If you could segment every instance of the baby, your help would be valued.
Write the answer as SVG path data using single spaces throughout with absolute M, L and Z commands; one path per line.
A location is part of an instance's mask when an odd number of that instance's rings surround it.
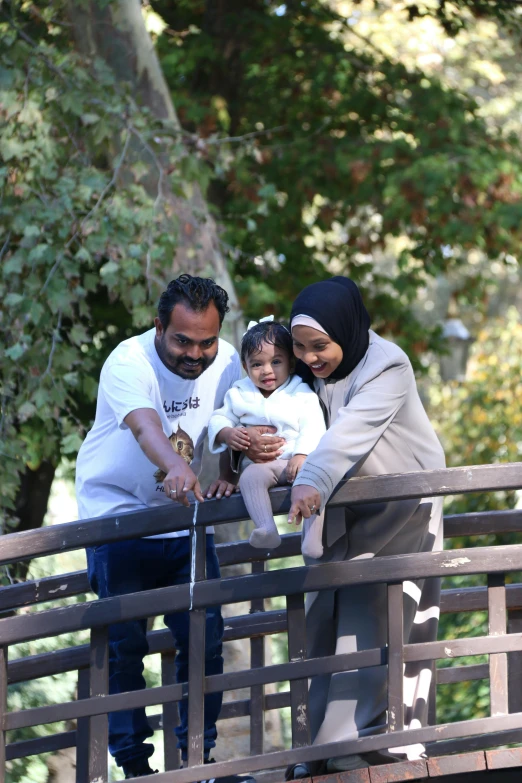
M 248 377 L 236 382 L 226 394 L 223 407 L 215 411 L 210 420 L 208 429 L 210 452 L 217 453 L 229 448 L 239 451 L 247 451 L 250 443 L 245 425 L 271 425 L 277 428 L 277 435 L 285 439 L 284 452 L 272 462 L 254 463 L 243 453 L 240 462 L 240 488 L 246 506 L 255 527 L 250 537 L 250 543 L 257 548 L 274 549 L 281 541 L 273 516 L 268 490 L 277 485 L 292 484 L 306 458 L 317 446 L 325 430 L 325 423 L 318 397 L 300 377 L 292 374 L 294 363 L 291 334 L 283 325 L 264 318 L 260 323 L 252 322 L 242 339 L 241 360 Z M 304 521 L 302 553 L 316 559 L 323 554 L 322 541 L 323 512 Z

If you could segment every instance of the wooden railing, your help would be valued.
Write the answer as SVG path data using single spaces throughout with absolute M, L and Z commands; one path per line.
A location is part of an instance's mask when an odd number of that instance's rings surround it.
M 163 712 L 151 718 L 153 728 L 161 727 L 170 740 L 165 743 L 165 773 L 142 781 L 184 783 L 235 772 L 267 770 L 293 763 L 420 742 L 429 744 L 432 754 L 522 741 L 522 705 L 519 698 L 522 643 L 522 584 L 505 585 L 504 574 L 522 571 L 522 545 L 487 547 L 343 562 L 265 572 L 266 561 L 300 553 L 299 535 L 287 535 L 278 549 L 267 555 L 244 542 L 218 546 L 220 565 L 251 563 L 252 574 L 214 580 L 204 580 L 205 526 L 248 518 L 240 496 L 224 501 L 208 501 L 200 506 L 195 527 L 192 508 L 169 507 L 73 523 L 2 537 L 0 565 L 113 541 L 189 528 L 196 551 L 195 585 L 184 585 L 18 614 L 17 610 L 89 593 L 85 571 L 0 588 L 0 627 L 0 780 L 5 779 L 6 760 L 77 746 L 77 783 L 107 780 L 107 712 L 159 704 Z M 382 733 L 322 746 L 310 745 L 306 682 L 311 675 L 384 665 L 389 667 L 388 704 L 397 720 Z M 390 636 L 387 647 L 310 660 L 306 658 L 304 592 L 347 585 L 387 583 Z M 168 630 L 149 633 L 150 653 L 162 653 L 162 686 L 108 696 L 108 624 L 190 609 L 191 602 L 189 683 L 175 683 L 173 643 Z M 437 669 L 437 684 L 490 678 L 491 717 L 404 731 L 403 720 L 402 666 L 408 661 L 437 660 L 487 653 L 490 663 Z M 522 488 L 522 464 L 464 468 L 344 481 L 330 501 L 331 506 L 430 496 Z M 488 586 L 443 592 L 442 612 L 489 611 L 488 636 L 408 645 L 402 643 L 402 585 L 404 581 L 467 574 L 488 574 Z M 240 689 L 250 688 L 250 698 L 223 704 L 219 733 L 225 734 L 227 718 L 250 715 L 250 757 L 206 765 L 204 773 L 197 768 L 203 761 L 203 693 Z M 251 614 L 227 619 L 226 639 L 249 639 L 252 666 L 248 670 L 204 677 L 205 607 L 251 601 Z M 69 671 L 78 671 L 78 700 L 16 711 L 7 710 L 7 685 Z M 522 531 L 521 510 L 451 516 L 445 519 L 445 538 Z M 10 645 L 90 628 L 90 643 L 7 663 Z M 264 711 L 291 707 L 292 748 L 263 754 Z M 189 695 L 189 767 L 180 771 L 171 736 L 177 718 L 176 702 Z M 6 732 L 59 721 L 76 721 L 76 730 L 6 744 Z M 289 662 L 264 666 L 263 636 L 283 632 L 288 634 Z M 289 507 L 289 490 L 279 488 L 271 493 L 274 513 L 284 513 Z M 282 596 L 286 598 L 286 611 L 264 611 L 264 599 Z M 289 680 L 288 692 L 264 694 L 264 685 Z M 508 674 L 517 686 L 508 705 Z M 437 724 L 433 699 L 430 724 Z

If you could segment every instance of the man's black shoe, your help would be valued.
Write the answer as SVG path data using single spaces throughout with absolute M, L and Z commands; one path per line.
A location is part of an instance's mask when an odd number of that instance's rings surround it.
M 200 783 L 254 783 L 255 780 L 252 775 L 247 774 L 241 775 L 235 774 L 227 775 L 215 778 L 206 778 L 198 782 Z M 206 759 L 204 763 L 207 764 L 216 763 L 214 759 Z M 183 769 L 183 763 L 181 767 Z
M 125 779 L 131 779 L 157 773 L 158 771 L 151 768 L 147 759 L 140 759 L 142 760 L 137 760 L 129 764 L 123 765 L 123 770 L 125 774 Z

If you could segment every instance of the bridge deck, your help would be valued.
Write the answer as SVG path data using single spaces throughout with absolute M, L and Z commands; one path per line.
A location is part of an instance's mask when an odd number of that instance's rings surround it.
M 511 748 L 509 749 L 498 749 L 437 757 L 424 760 L 407 761 L 380 765 L 364 769 L 314 777 L 302 783 L 401 783 L 405 781 L 417 781 L 435 779 L 437 783 L 484 783 L 520 781 L 522 777 L 522 748 Z M 278 775 L 271 772 L 270 776 L 256 778 L 257 783 L 284 783 L 284 775 L 280 771 Z

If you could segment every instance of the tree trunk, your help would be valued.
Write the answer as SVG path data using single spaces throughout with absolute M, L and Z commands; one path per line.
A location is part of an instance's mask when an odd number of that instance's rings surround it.
M 47 509 L 49 496 L 56 469 L 52 463 L 44 460 L 36 470 L 31 470 L 28 466 L 22 475 L 19 489 L 16 497 L 15 514 L 18 518 L 19 522 L 16 527 L 16 532 L 42 527 Z M 25 580 L 30 561 L 24 561 L 8 566 L 8 574 L 11 579 L 19 581 Z
M 148 107 L 154 116 L 170 124 L 176 132 L 180 130 L 180 124 L 151 39 L 145 27 L 140 0 L 116 0 L 104 7 L 95 0 L 80 4 L 70 2 L 69 13 L 78 50 L 86 57 L 102 57 L 118 79 L 131 85 L 140 103 Z M 224 325 L 224 336 L 238 347 L 242 331 L 242 315 L 226 262 L 219 245 L 218 229 L 198 185 L 194 182 L 187 185 L 184 198 L 172 193 L 164 183 L 160 183 L 157 168 L 146 150 L 140 149 L 140 157 L 150 167 L 150 176 L 147 181 L 151 194 L 157 194 L 159 185 L 163 196 L 173 207 L 178 245 L 173 264 L 173 273 L 187 272 L 212 277 L 230 294 L 230 311 Z

